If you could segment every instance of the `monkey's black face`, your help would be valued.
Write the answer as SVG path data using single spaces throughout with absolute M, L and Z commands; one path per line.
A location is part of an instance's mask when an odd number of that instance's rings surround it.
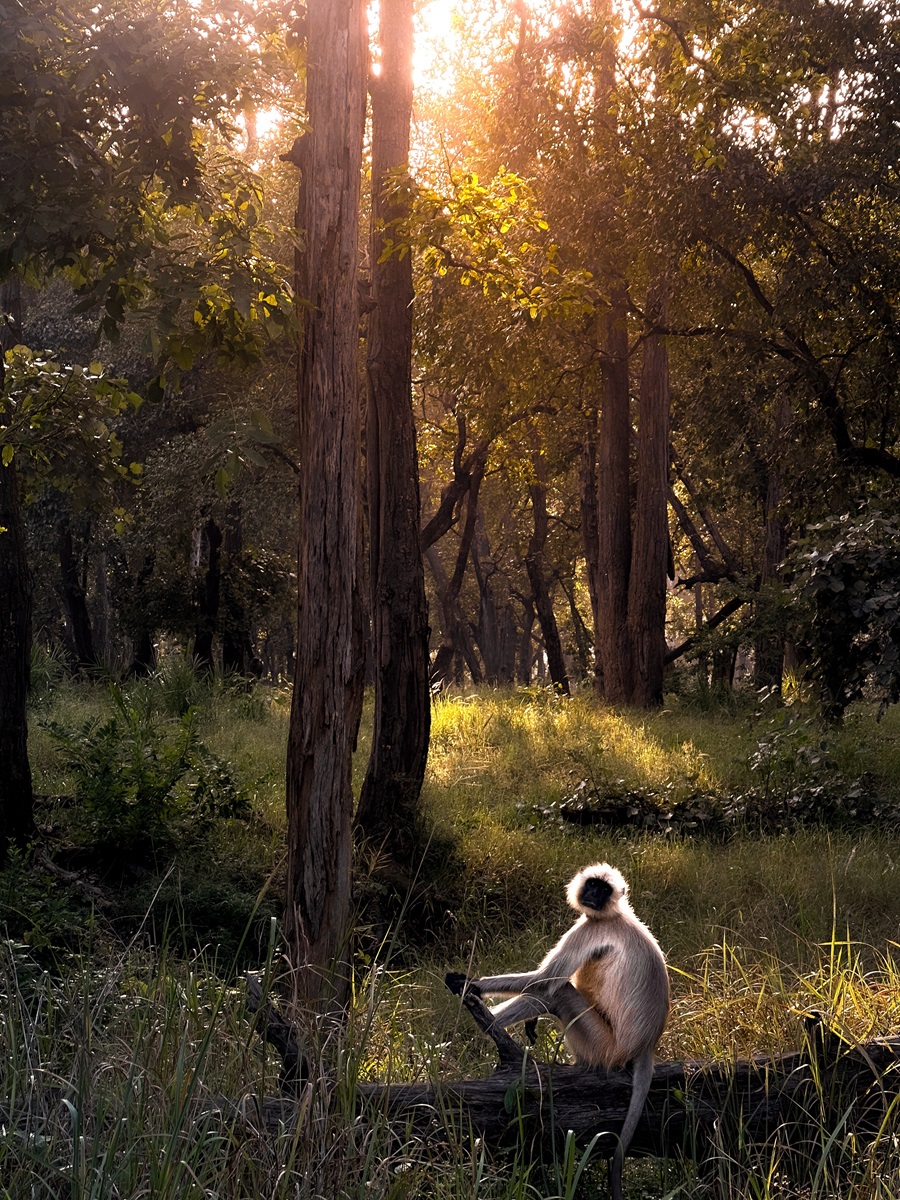
M 607 904 L 613 892 L 612 886 L 604 879 L 590 877 L 584 883 L 578 898 L 582 907 L 601 912 Z

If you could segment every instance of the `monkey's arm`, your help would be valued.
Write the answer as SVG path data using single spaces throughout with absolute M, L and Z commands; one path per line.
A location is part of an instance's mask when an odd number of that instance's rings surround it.
M 477 978 L 471 981 L 483 994 L 519 996 L 530 992 L 544 997 L 567 982 L 587 957 L 585 925 L 578 923 L 568 931 L 545 957 L 535 970 L 531 972 Z M 595 952 L 599 947 L 591 947 L 591 952 Z

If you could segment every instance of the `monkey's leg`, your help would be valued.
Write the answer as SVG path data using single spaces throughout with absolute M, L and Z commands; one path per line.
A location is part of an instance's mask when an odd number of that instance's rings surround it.
M 608 1066 L 615 1063 L 618 1056 L 615 1035 L 609 1020 L 594 1007 L 590 1005 L 575 987 L 567 982 L 547 996 L 546 1006 L 561 1024 L 566 1045 L 579 1063 Z
M 546 1000 L 537 995 L 525 994 L 514 998 L 489 1008 L 493 1021 L 505 1029 L 517 1023 L 531 1021 L 540 1016 L 550 1015 L 551 1010 Z

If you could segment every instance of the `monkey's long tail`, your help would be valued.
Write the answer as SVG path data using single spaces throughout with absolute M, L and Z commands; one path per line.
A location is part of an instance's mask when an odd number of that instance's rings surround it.
M 652 1055 L 643 1055 L 633 1061 L 632 1068 L 633 1072 L 632 1087 L 628 1110 L 619 1137 L 619 1142 L 612 1161 L 610 1173 L 611 1200 L 622 1200 L 622 1186 L 625 1155 L 643 1111 L 652 1080 L 654 1068 Z

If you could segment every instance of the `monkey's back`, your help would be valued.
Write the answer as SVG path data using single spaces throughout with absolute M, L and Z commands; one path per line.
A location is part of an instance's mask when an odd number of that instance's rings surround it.
M 611 1027 L 613 1048 L 603 1066 L 621 1067 L 657 1043 L 665 1026 L 669 1010 L 669 985 L 664 956 L 649 930 L 634 916 L 611 922 L 604 952 L 590 959 L 577 970 L 571 981 L 583 997 Z

